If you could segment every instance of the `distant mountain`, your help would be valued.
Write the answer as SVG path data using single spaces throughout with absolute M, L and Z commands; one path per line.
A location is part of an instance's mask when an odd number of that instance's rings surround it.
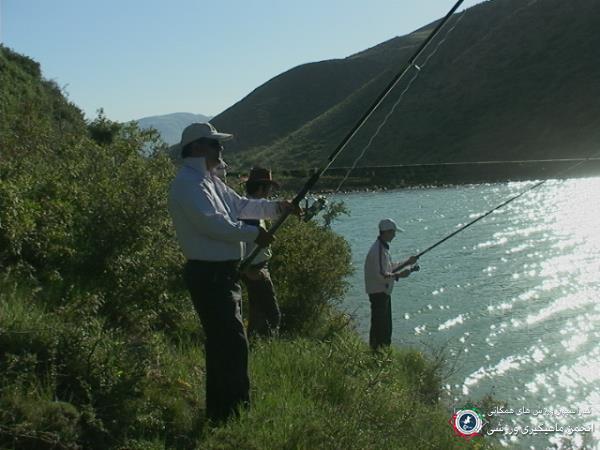
M 141 129 L 154 128 L 159 132 L 163 140 L 170 145 L 180 142 L 182 130 L 193 122 L 208 122 L 212 117 L 199 114 L 180 112 L 176 113 L 146 117 L 136 120 Z
M 490 0 L 468 9 L 456 27 L 425 66 L 424 60 L 461 16 L 457 13 L 417 63 L 424 67 L 361 161 L 361 166 L 417 163 L 569 157 L 587 156 L 600 148 L 600 0 L 538 0 L 530 3 L 519 0 Z M 231 152 L 228 161 L 239 167 L 257 163 L 279 168 L 319 167 L 434 26 L 435 22 L 405 36 L 398 37 L 346 58 L 301 65 L 275 77 L 211 120 L 216 127 L 236 135 L 236 140 L 227 147 Z M 347 167 L 358 156 L 415 72 L 411 70 L 334 164 Z

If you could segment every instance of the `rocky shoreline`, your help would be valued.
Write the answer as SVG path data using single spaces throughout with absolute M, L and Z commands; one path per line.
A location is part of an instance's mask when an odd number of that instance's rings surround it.
M 592 158 L 588 160 L 574 159 L 539 161 L 492 162 L 482 163 L 458 163 L 415 165 L 384 167 L 356 167 L 344 183 L 343 188 L 338 191 L 338 186 L 347 172 L 347 168 L 330 168 L 318 182 L 313 193 L 325 195 L 336 193 L 369 192 L 380 192 L 399 189 L 442 187 L 473 184 L 496 183 L 562 178 L 574 178 L 600 176 L 600 158 Z M 281 190 L 294 192 L 300 189 L 316 169 L 311 170 L 274 170 L 274 175 L 281 184 Z M 241 179 L 242 172 L 230 172 L 228 177 Z

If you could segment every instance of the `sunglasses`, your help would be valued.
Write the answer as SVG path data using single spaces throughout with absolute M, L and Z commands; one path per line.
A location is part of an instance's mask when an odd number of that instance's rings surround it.
M 205 145 L 211 148 L 221 151 L 224 149 L 223 146 L 219 140 L 206 138 L 201 138 L 196 141 L 200 144 Z
M 210 147 L 219 150 L 223 151 L 223 146 L 220 141 L 210 139 L 207 143 Z

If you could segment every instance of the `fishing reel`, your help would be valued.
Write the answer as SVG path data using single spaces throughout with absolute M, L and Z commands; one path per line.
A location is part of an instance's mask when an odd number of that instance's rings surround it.
M 407 270 L 409 274 L 411 273 L 420 271 L 420 267 L 417 263 L 405 269 L 394 272 L 394 276 L 396 281 L 400 280 L 398 279 L 409 275 L 405 275 L 403 276 L 399 274 L 403 273 L 406 273 Z
M 313 202 L 309 206 L 309 200 L 305 198 L 305 206 L 303 209 L 303 219 L 306 223 L 317 216 L 321 211 L 325 209 L 327 202 L 326 198 L 323 196 L 312 197 Z

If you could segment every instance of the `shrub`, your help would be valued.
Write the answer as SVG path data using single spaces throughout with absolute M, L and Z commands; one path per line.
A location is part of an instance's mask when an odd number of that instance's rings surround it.
M 112 122 L 101 113 L 90 126 L 101 144 L 85 137 L 31 154 L 26 160 L 15 156 L 0 163 L 0 264 L 18 269 L 38 280 L 51 301 L 65 304 L 73 287 L 97 296 L 100 300 L 99 311 L 114 325 L 137 328 L 150 327 L 177 333 L 177 324 L 189 321 L 193 314 L 180 275 L 183 258 L 177 245 L 166 205 L 168 184 L 174 175 L 174 169 L 154 131 L 141 131 L 133 124 L 125 125 Z M 292 218 L 283 227 L 274 246 L 273 273 L 283 314 L 283 330 L 298 333 L 314 330 L 316 323 L 345 293 L 345 276 L 350 273 L 350 252 L 348 244 L 325 226 L 302 222 Z M 110 134 L 110 139 L 99 138 L 103 130 Z
M 278 297 L 282 314 L 282 332 L 312 335 L 323 319 L 334 312 L 333 307 L 342 300 L 347 288 L 346 278 L 352 271 L 349 244 L 340 236 L 334 233 L 327 227 L 313 221 L 303 222 L 291 216 L 282 227 L 273 245 L 273 257 L 270 264 L 273 280 Z
M 200 375 L 202 358 L 197 346 L 189 349 L 176 347 L 164 340 L 160 333 L 133 335 L 106 323 L 94 315 L 78 309 L 63 308 L 56 312 L 46 311 L 36 299 L 36 291 L 14 286 L 5 281 L 0 299 L 0 448 L 15 445 L 19 448 L 80 448 L 101 449 L 118 447 L 120 443 L 133 438 L 157 438 L 171 443 L 188 442 L 202 424 Z
M 96 295 L 103 300 L 99 311 L 116 325 L 173 329 L 190 309 L 179 275 L 182 260 L 166 210 L 167 185 L 173 174 L 173 168 L 154 132 L 141 132 L 135 125 L 111 124 L 119 132 L 111 144 L 99 145 L 83 135 L 76 139 L 42 151 L 32 151 L 27 159 L 14 154 L 0 161 L 0 265 L 34 277 L 54 301 L 64 304 L 73 285 Z M 142 155 L 142 149 L 150 152 L 149 156 Z M 102 123 L 109 122 L 106 118 L 99 118 Z

